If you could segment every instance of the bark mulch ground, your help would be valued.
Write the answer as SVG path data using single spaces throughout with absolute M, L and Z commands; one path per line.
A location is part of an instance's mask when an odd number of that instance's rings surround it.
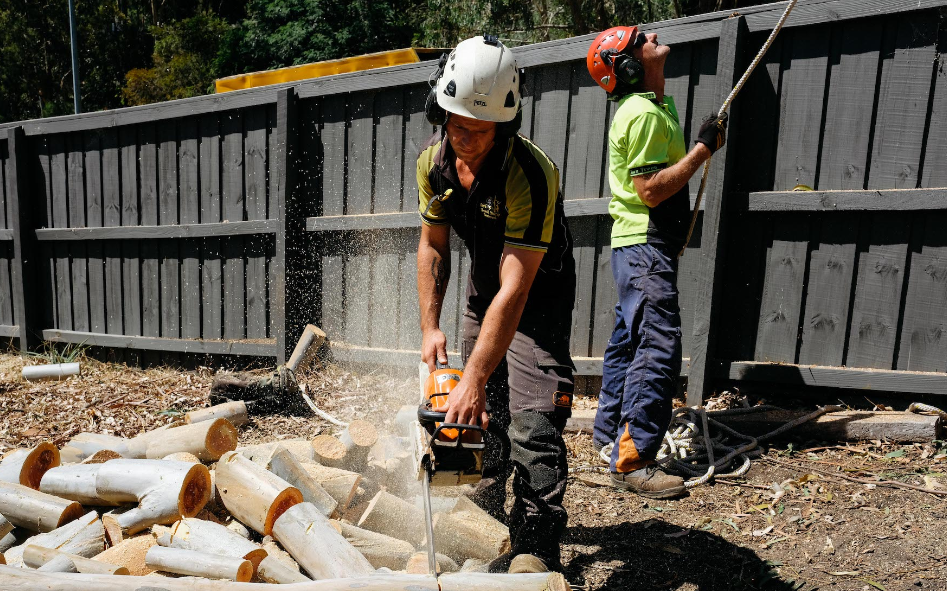
M 567 579 L 578 589 L 705 591 L 850 589 L 857 591 L 947 590 L 947 444 L 941 440 L 909 445 L 877 441 L 852 443 L 787 441 L 771 445 L 744 478 L 694 488 L 682 500 L 651 501 L 607 487 L 607 477 L 594 473 L 575 474 L 566 497 L 571 520 L 562 546 Z M 190 409 L 206 406 L 213 370 L 207 367 L 188 372 L 165 368 L 138 369 L 82 358 L 82 375 L 59 382 L 25 383 L 20 377 L 23 359 L 13 354 L 0 354 L 0 453 L 48 440 L 60 445 L 82 430 L 129 436 L 166 424 Z M 416 379 L 353 371 L 329 364 L 301 377 L 316 405 L 340 419 L 366 418 L 389 424 L 399 406 L 417 401 Z M 338 428 L 317 416 L 275 416 L 255 419 L 239 433 L 241 444 L 285 438 L 309 438 Z M 587 433 L 567 435 L 571 465 L 598 465 Z M 932 493 L 871 482 L 879 479 L 926 488 Z

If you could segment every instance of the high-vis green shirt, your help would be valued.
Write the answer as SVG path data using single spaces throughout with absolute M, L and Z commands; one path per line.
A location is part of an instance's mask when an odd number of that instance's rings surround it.
M 633 177 L 659 171 L 678 162 L 686 155 L 686 145 L 673 98 L 665 95 L 663 102 L 658 102 L 653 93 L 637 93 L 621 98 L 609 131 L 609 181 L 612 194 L 609 212 L 614 221 L 611 236 L 612 248 L 644 243 L 664 244 L 671 248 L 681 248 L 685 239 L 689 217 L 689 197 L 687 184 L 676 194 L 652 209 L 642 202 L 634 186 Z

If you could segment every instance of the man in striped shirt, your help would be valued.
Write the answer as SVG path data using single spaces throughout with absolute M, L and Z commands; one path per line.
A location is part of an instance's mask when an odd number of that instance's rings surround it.
M 574 369 L 568 349 L 575 292 L 575 272 L 571 236 L 564 217 L 558 168 L 540 148 L 516 133 L 520 123 L 520 73 L 509 50 L 493 36 L 466 39 L 441 63 L 426 109 L 429 120 L 442 127 L 423 147 L 416 166 L 422 224 L 418 253 L 418 284 L 423 338 L 422 358 L 433 371 L 436 363 L 446 364 L 448 343 L 441 328 L 441 310 L 451 272 L 450 228 L 463 240 L 470 255 L 466 305 L 462 320 L 464 375 L 449 395 L 446 422 L 486 425 L 493 421 L 510 440 L 506 447 L 489 438 L 482 480 L 471 498 L 510 527 L 512 550 L 486 566 L 490 572 L 538 572 L 561 569 L 559 543 L 568 518 L 562 505 L 567 479 L 566 450 L 561 434 L 571 413 Z M 506 482 L 512 472 L 515 501 L 509 516 L 505 515 Z

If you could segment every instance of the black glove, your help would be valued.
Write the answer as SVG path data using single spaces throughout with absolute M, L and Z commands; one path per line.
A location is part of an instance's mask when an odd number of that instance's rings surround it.
M 719 118 L 715 114 L 710 116 L 704 120 L 698 132 L 696 142 L 701 143 L 708 147 L 712 153 L 720 149 L 726 142 L 726 130 L 728 122 L 728 113 L 724 112 Z

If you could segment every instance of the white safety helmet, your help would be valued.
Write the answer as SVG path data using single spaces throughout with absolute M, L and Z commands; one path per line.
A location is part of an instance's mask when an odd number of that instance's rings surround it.
M 474 119 L 501 123 L 511 121 L 515 118 L 520 106 L 520 74 L 511 51 L 493 35 L 473 37 L 462 42 L 450 53 L 444 66 L 444 70 L 437 80 L 435 88 L 437 104 L 445 111 Z

